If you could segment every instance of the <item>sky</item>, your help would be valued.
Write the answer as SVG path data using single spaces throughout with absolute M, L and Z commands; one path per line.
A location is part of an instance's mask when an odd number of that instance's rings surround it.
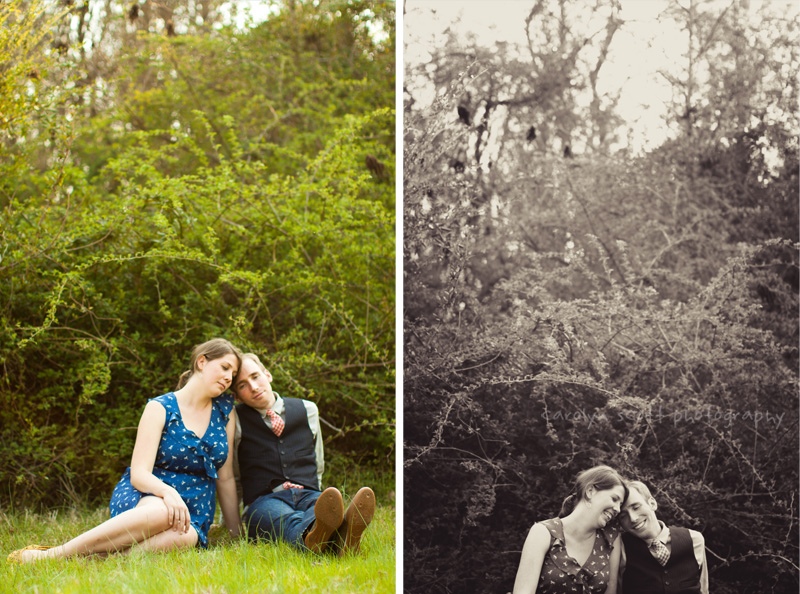
M 657 147 L 670 135 L 665 119 L 672 96 L 672 88 L 658 70 L 680 74 L 686 67 L 685 49 L 688 45 L 686 33 L 670 20 L 658 18 L 667 5 L 675 0 L 620 0 L 622 11 L 620 15 L 625 24 L 617 31 L 608 57 L 600 73 L 600 91 L 622 89 L 618 112 L 624 116 L 631 131 L 630 138 L 632 152 L 639 153 Z M 526 44 L 524 19 L 534 4 L 534 0 L 406 0 L 404 23 L 404 62 L 409 63 L 424 63 L 430 59 L 429 50 L 442 44 L 442 32 L 448 28 L 457 32 L 464 39 L 469 31 L 486 44 L 498 41 L 520 44 Z M 738 0 L 744 10 L 756 10 L 762 3 L 758 0 Z M 416 100 L 431 100 L 433 93 L 415 93 Z M 724 8 L 735 0 L 712 0 Z M 677 0 L 683 5 L 688 5 L 688 0 Z M 623 134 L 621 144 L 628 142 Z M 784 0 L 764 0 L 780 3 Z
M 631 139 L 635 153 L 657 146 L 667 138 L 668 130 L 663 121 L 671 94 L 670 86 L 655 72 L 658 68 L 672 66 L 676 63 L 674 47 L 681 42 L 681 32 L 658 23 L 656 18 L 666 3 L 660 0 L 623 0 L 622 18 L 627 22 L 616 34 L 608 59 L 601 72 L 601 81 L 606 89 L 620 87 L 624 88 L 619 106 L 632 130 Z M 524 20 L 533 5 L 533 0 L 498 0 L 488 3 L 484 0 L 406 0 L 404 61 L 415 63 L 425 62 L 430 58 L 429 50 L 437 45 L 437 39 L 448 26 L 465 38 L 468 32 L 474 33 L 480 41 L 488 43 L 500 40 L 522 45 L 526 43 Z M 414 95 L 424 103 L 426 95 Z

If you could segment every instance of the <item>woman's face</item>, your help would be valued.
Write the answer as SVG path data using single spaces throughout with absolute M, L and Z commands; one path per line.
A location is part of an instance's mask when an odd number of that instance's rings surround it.
M 198 358 L 197 367 L 212 392 L 219 396 L 229 388 L 238 370 L 239 360 L 234 354 L 228 354 L 215 359 L 209 360 L 202 356 Z
M 598 515 L 598 523 L 600 527 L 604 527 L 619 514 L 622 503 L 625 498 L 625 491 L 622 485 L 618 485 L 610 489 L 600 490 L 595 490 L 591 500 L 592 508 L 595 509 Z

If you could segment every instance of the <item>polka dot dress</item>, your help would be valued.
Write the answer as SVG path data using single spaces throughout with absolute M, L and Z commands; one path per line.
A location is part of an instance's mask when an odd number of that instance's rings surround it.
M 582 567 L 567 553 L 561 518 L 554 518 L 540 522 L 549 530 L 551 537 L 550 548 L 544 560 L 537 591 L 546 594 L 604 594 L 610 577 L 610 556 L 613 549 L 613 543 L 621 531 L 617 522 L 612 522 L 609 526 L 597 531 L 593 550 Z
M 233 405 L 233 397 L 227 393 L 213 400 L 211 419 L 205 434 L 201 438 L 186 428 L 182 420 L 175 394 L 171 392 L 153 399 L 166 409 L 165 423 L 153 470 L 153 474 L 165 483 L 175 488 L 186 504 L 191 515 L 191 523 L 198 535 L 198 546 L 207 547 L 207 534 L 214 518 L 217 470 L 223 465 L 228 455 L 226 427 Z M 130 479 L 130 469 L 128 467 L 113 492 L 110 503 L 111 517 L 135 507 L 141 498 L 146 495 L 132 487 Z

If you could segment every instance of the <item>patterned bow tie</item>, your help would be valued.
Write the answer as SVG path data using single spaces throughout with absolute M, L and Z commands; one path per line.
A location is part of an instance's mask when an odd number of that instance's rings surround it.
M 658 539 L 654 539 L 652 543 L 650 544 L 649 549 L 654 558 L 663 566 L 665 566 L 670 556 L 670 553 L 666 546 Z
M 280 436 L 284 429 L 284 422 L 278 414 L 272 409 L 268 409 L 266 413 L 269 418 L 271 422 L 272 430 L 276 436 Z

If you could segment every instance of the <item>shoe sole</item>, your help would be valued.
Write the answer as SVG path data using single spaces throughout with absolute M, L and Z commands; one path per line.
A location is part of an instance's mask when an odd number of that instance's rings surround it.
M 343 522 L 344 516 L 343 500 L 340 492 L 336 488 L 330 487 L 320 495 L 315 504 L 314 510 L 315 518 L 314 526 L 304 539 L 305 546 L 314 553 L 322 553 L 327 547 L 331 537 Z
M 373 491 L 368 487 L 364 487 L 357 492 L 344 515 L 344 521 L 342 531 L 342 545 L 338 553 L 340 557 L 350 553 L 355 553 L 359 550 L 362 535 L 372 520 L 375 510 L 375 496 Z

